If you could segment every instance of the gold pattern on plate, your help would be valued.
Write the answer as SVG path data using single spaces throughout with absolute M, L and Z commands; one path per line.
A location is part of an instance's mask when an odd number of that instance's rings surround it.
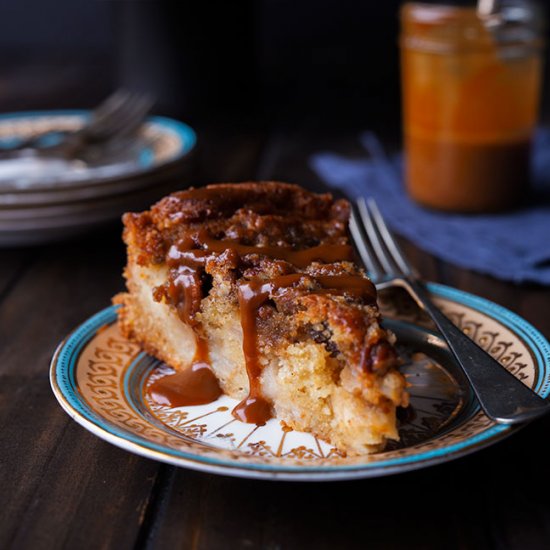
M 445 432 L 427 437 L 436 422 L 441 423 L 451 412 L 444 403 L 435 403 L 429 408 L 430 395 L 420 397 L 426 402 L 422 425 L 412 427 L 407 435 L 412 443 L 406 447 L 390 449 L 367 457 L 348 457 L 311 435 L 285 429 L 284 425 L 268 440 L 260 429 L 254 426 L 244 429 L 242 424 L 231 417 L 229 408 L 216 403 L 201 410 L 200 414 L 191 413 L 197 408 L 170 408 L 149 402 L 130 403 L 124 391 L 124 376 L 128 367 L 137 357 L 139 348 L 122 337 L 116 323 L 101 329 L 79 356 L 76 372 L 77 385 L 84 398 L 97 415 L 128 432 L 164 446 L 167 452 L 171 449 L 188 451 L 192 455 L 209 456 L 228 459 L 237 463 L 275 463 L 333 465 L 369 463 L 416 454 L 458 443 L 484 431 L 493 424 L 481 411 Z M 456 325 L 463 330 L 514 374 L 525 382 L 532 385 L 536 374 L 536 368 L 529 349 L 522 340 L 509 329 L 492 318 L 467 306 L 439 298 L 437 302 Z M 399 298 L 381 301 L 384 313 L 388 317 L 429 325 L 407 301 Z

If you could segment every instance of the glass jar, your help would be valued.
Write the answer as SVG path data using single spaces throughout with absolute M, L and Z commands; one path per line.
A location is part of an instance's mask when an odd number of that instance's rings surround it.
M 401 59 L 406 161 L 405 176 L 408 192 L 413 199 L 426 206 L 442 210 L 469 212 L 497 211 L 517 205 L 526 194 L 528 187 L 531 140 L 537 119 L 542 65 L 541 42 L 533 9 L 524 5 L 509 6 L 491 20 L 481 20 L 474 8 L 408 3 L 401 8 Z

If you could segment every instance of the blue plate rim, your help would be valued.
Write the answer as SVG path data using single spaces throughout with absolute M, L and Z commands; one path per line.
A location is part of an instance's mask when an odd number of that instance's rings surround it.
M 176 156 L 154 167 L 154 169 L 176 161 L 188 154 L 196 147 L 197 137 L 195 130 L 187 124 L 178 120 L 163 116 L 156 115 L 147 117 L 146 121 L 158 124 L 172 131 L 177 134 L 182 144 L 180 150 Z M 34 118 L 52 116 L 77 116 L 85 118 L 89 117 L 92 110 L 86 109 L 53 109 L 51 110 L 38 110 L 18 111 L 0 114 L 0 121 L 21 118 Z
M 79 326 L 60 343 L 52 359 L 50 370 L 50 382 L 55 395 L 61 405 L 72 418 L 96 435 L 120 447 L 144 456 L 180 466 L 184 466 L 199 470 L 243 477 L 258 477 L 272 479 L 301 480 L 331 480 L 370 477 L 393 474 L 420 468 L 458 458 L 500 440 L 522 427 L 495 424 L 475 436 L 451 445 L 414 454 L 370 463 L 330 466 L 300 466 L 233 462 L 209 456 L 203 456 L 162 446 L 110 424 L 94 413 L 81 396 L 71 381 L 80 351 L 94 336 L 98 328 L 115 321 L 117 306 L 110 306 L 98 312 Z M 550 344 L 540 332 L 523 318 L 502 306 L 473 294 L 437 283 L 428 283 L 428 288 L 433 294 L 473 308 L 492 317 L 518 334 L 535 354 L 539 369 L 539 378 L 534 389 L 545 399 L 550 393 Z

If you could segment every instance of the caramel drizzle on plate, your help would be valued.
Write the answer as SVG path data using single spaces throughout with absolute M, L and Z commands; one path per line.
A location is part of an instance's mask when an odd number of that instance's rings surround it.
M 206 262 L 210 258 L 228 252 L 238 258 L 251 254 L 262 255 L 274 260 L 283 260 L 299 268 L 305 268 L 312 262 L 332 263 L 353 259 L 353 248 L 348 245 L 325 244 L 299 250 L 278 246 L 249 246 L 230 239 L 216 240 L 203 231 L 199 231 L 192 237 L 186 237 L 170 247 L 167 256 L 167 265 L 172 269 L 168 284 L 155 290 L 155 299 L 160 301 L 164 297 L 168 303 L 174 305 L 181 320 L 194 328 L 197 345 L 196 352 L 191 367 L 182 372 L 159 379 L 148 390 L 151 397 L 157 402 L 171 406 L 202 404 L 216 399 L 222 392 L 209 365 L 207 341 L 202 337 L 200 324 L 196 318 L 203 296 L 203 283 Z M 249 384 L 249 395 L 232 410 L 233 416 L 241 421 L 263 425 L 272 417 L 271 404 L 262 394 L 260 381 L 262 370 L 258 350 L 257 314 L 260 307 L 273 296 L 297 285 L 304 279 L 314 282 L 318 288 L 309 292 L 320 294 L 349 294 L 362 298 L 368 303 L 376 302 L 376 291 L 374 285 L 366 278 L 356 275 L 333 275 L 313 276 L 303 273 L 296 273 L 276 277 L 271 280 L 253 279 L 241 282 L 238 286 L 238 296 L 243 334 L 243 349 Z

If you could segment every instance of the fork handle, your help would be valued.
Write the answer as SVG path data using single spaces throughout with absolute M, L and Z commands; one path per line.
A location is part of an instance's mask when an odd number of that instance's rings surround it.
M 541 416 L 550 410 L 550 404 L 520 381 L 451 322 L 431 300 L 427 291 L 421 282 L 406 280 L 406 286 L 416 300 L 430 316 L 443 336 L 455 358 L 468 379 L 482 408 L 489 417 L 499 423 L 511 424 L 525 422 Z

